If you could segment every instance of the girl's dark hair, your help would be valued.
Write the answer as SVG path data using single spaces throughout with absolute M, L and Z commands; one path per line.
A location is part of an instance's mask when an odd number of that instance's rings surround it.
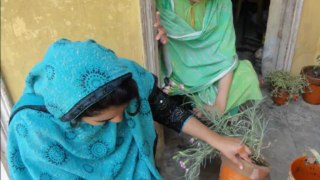
M 137 109 L 133 112 L 128 112 L 128 114 L 133 116 L 137 114 L 139 111 L 141 105 L 140 98 L 138 90 L 138 87 L 136 83 L 132 78 L 129 78 L 125 80 L 116 88 L 108 95 L 91 106 L 87 109 L 75 120 L 77 122 L 71 122 L 71 126 L 76 126 L 83 116 L 84 117 L 89 117 L 97 115 L 103 110 L 106 109 L 111 106 L 117 106 L 122 105 L 126 103 L 129 103 L 132 99 L 136 99 L 137 101 Z

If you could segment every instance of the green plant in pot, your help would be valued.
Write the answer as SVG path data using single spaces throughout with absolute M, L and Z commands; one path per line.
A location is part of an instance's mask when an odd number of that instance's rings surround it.
M 297 101 L 300 95 L 304 93 L 306 89 L 308 89 L 309 84 L 308 82 L 303 76 L 299 75 L 294 75 L 293 77 L 292 75 L 288 82 L 289 84 L 289 91 L 288 89 L 289 95 L 289 99 L 291 99 L 295 101 Z
M 308 88 L 303 95 L 303 97 L 304 101 L 310 104 L 319 105 L 320 103 L 320 55 L 318 55 L 316 59 L 316 61 L 317 65 L 310 66 L 306 66 L 302 68 L 301 73 L 307 80 L 308 81 L 310 85 L 309 84 Z
M 264 176 L 262 177 L 256 177 L 256 179 L 262 179 L 269 174 L 269 170 L 268 165 L 262 156 L 260 151 L 266 146 L 263 146 L 263 140 L 268 122 L 264 117 L 262 112 L 259 107 L 259 103 L 254 103 L 249 107 L 235 114 L 230 114 L 220 115 L 213 111 L 208 111 L 201 102 L 191 97 L 197 108 L 201 111 L 202 115 L 201 121 L 214 131 L 225 136 L 242 138 L 243 143 L 249 146 L 253 153 L 251 157 L 250 157 L 253 163 L 249 163 L 240 159 L 245 169 L 240 170 L 238 166 L 234 164 L 225 157 L 221 156 L 222 162 L 220 170 L 220 180 L 234 179 L 235 178 L 248 179 L 253 178 L 254 174 L 253 172 L 260 172 L 258 174 Z M 201 165 L 205 165 L 207 161 L 220 156 L 219 152 L 203 141 L 196 139 L 191 139 L 192 143 L 189 147 L 179 152 L 172 158 L 180 162 L 180 166 L 186 170 L 185 179 L 195 179 L 200 173 L 200 169 Z
M 267 83 L 270 85 L 271 89 L 271 95 L 273 100 L 275 104 L 280 105 L 284 105 L 287 101 L 292 100 L 297 101 L 299 97 L 300 94 L 304 92 L 306 87 L 308 87 L 308 83 L 304 77 L 300 75 L 292 75 L 288 72 L 279 70 L 278 71 L 274 71 L 267 74 L 266 79 Z

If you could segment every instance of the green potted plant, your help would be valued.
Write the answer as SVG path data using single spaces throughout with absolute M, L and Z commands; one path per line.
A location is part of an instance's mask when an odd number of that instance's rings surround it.
M 297 101 L 300 96 L 300 94 L 303 94 L 308 88 L 309 84 L 308 82 L 303 76 L 299 75 L 294 75 L 296 76 L 291 76 L 288 82 L 289 84 L 289 91 L 288 89 L 289 95 L 289 99 L 291 99 L 295 101 Z
M 271 86 L 271 95 L 273 100 L 275 104 L 280 105 L 286 104 L 285 103 L 289 100 L 293 99 L 291 100 L 297 101 L 299 97 L 300 94 L 304 92 L 305 89 L 308 85 L 308 83 L 304 77 L 300 75 L 292 75 L 288 72 L 279 70 L 278 71 L 274 71 L 267 74 L 266 79 L 267 83 Z
M 310 156 L 305 156 L 299 157 L 293 161 L 292 161 L 289 174 L 289 180 L 306 180 L 304 179 L 311 180 L 319 180 L 320 178 L 320 156 L 318 152 L 314 149 L 310 149 L 310 152 L 313 154 Z
M 316 105 L 320 104 L 320 55 L 318 55 L 316 59 L 317 63 L 317 65 L 311 66 L 306 66 L 301 70 L 301 74 L 306 78 L 309 83 L 308 89 L 305 92 L 302 97 L 303 97 L 304 101 L 310 104 L 312 104 Z
M 244 169 L 240 170 L 240 168 L 222 156 L 222 163 L 220 169 L 220 180 L 226 179 L 231 178 L 229 179 L 235 178 L 240 180 L 244 179 L 248 179 L 254 175 L 253 171 L 258 173 L 264 177 L 256 177 L 262 179 L 269 174 L 269 169 L 268 165 L 262 156 L 260 151 L 266 146 L 263 146 L 263 139 L 265 134 L 268 121 L 264 117 L 260 109 L 258 103 L 256 103 L 242 111 L 232 115 L 230 114 L 220 115 L 215 112 L 209 112 L 201 103 L 195 100 L 193 102 L 203 115 L 201 119 L 209 128 L 222 135 L 241 138 L 244 143 L 249 146 L 253 153 L 251 157 L 253 164 L 249 163 L 243 161 Z M 191 139 L 192 143 L 189 147 L 179 152 L 172 158 L 180 162 L 180 166 L 185 169 L 185 179 L 193 179 L 199 175 L 201 165 L 205 164 L 208 159 L 212 159 L 220 156 L 219 152 L 211 147 L 211 146 L 200 140 L 196 139 Z

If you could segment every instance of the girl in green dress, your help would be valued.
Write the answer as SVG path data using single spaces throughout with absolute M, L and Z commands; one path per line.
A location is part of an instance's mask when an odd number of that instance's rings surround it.
M 232 17 L 232 2 L 229 0 L 157 0 L 157 20 L 155 25 L 158 29 L 158 33 L 156 39 L 165 44 L 170 62 L 169 67 L 172 68 L 172 72 L 168 74 L 170 80 L 177 84 L 183 84 L 186 92 L 193 94 L 198 99 L 202 101 L 208 109 L 215 108 L 222 113 L 231 111 L 239 106 L 249 100 L 260 100 L 262 97 L 257 76 L 250 62 L 246 60 L 244 61 L 238 61 L 235 46 L 235 35 Z M 170 94 L 182 94 L 182 92 L 171 90 Z

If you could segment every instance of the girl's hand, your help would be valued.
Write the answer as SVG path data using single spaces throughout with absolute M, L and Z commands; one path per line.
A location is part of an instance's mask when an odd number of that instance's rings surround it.
M 159 34 L 157 34 L 155 39 L 157 40 L 161 40 L 159 41 L 163 44 L 166 44 L 168 41 L 168 39 L 166 31 L 162 25 L 161 26 L 160 19 L 160 12 L 156 12 L 156 19 L 155 19 L 156 21 L 154 25 L 155 28 L 156 26 L 158 33 Z
M 233 138 L 229 137 L 221 136 L 221 138 L 218 144 L 215 146 L 220 152 L 234 163 L 238 165 L 240 169 L 243 169 L 243 165 L 242 164 L 239 160 L 239 158 L 241 158 L 250 163 L 252 163 L 249 157 L 252 153 L 250 149 L 245 145 L 241 143 L 241 140 L 237 138 Z
M 177 86 L 176 85 L 173 81 L 169 80 L 170 79 L 166 77 L 164 80 L 165 83 L 162 89 L 163 92 L 167 94 L 169 94 L 169 93 L 173 87 L 173 86 Z
M 215 132 L 210 129 L 194 117 L 191 117 L 185 124 L 182 129 L 183 132 L 208 143 L 209 144 L 214 148 L 218 150 L 229 159 L 239 166 L 240 169 L 244 169 L 242 164 L 239 160 L 239 158 L 241 158 L 248 162 L 252 163 L 249 157 L 251 155 L 251 151 L 246 145 L 242 144 L 241 140 L 237 138 L 222 136 Z

